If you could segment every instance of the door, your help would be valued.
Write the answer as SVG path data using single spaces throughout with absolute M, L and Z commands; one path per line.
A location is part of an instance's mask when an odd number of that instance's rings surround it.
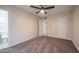
M 48 33 L 48 26 L 47 19 L 41 19 L 43 20 L 39 20 L 39 36 L 44 35 L 46 36 Z

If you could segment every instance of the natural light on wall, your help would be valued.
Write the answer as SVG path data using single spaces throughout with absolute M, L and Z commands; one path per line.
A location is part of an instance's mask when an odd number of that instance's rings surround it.
M 0 49 L 7 47 L 8 43 L 8 11 L 0 10 Z

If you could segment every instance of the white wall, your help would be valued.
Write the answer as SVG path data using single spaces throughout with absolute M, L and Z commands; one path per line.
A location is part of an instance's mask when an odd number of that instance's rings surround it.
M 79 6 L 76 6 L 73 13 L 73 42 L 79 51 Z
M 49 16 L 47 20 L 48 20 L 48 36 L 50 36 L 58 38 L 62 38 L 70 40 L 72 39 L 72 23 L 71 25 L 72 17 L 72 13 L 70 12 L 65 12 L 67 13 L 58 14 L 54 14 L 56 15 Z
M 38 36 L 38 25 L 37 22 L 38 24 L 37 17 L 33 15 L 28 13 L 28 12 L 23 11 L 15 7 L 11 6 L 0 6 L 0 9 L 5 10 L 7 10 L 9 13 L 9 46 L 11 46 L 22 42 L 32 38 Z

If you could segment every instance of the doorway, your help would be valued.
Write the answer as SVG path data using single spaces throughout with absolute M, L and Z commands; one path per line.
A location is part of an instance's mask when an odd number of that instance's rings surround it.
M 45 35 L 46 37 L 48 34 L 48 24 L 47 19 L 41 19 L 43 20 L 39 20 L 39 36 Z

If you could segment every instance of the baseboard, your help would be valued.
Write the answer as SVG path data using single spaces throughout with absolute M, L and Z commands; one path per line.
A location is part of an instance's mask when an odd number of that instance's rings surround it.
M 54 36 L 47 35 L 48 37 L 52 37 L 60 39 L 69 40 L 73 40 L 70 38 L 65 38 Z
M 38 36 L 33 36 L 35 37 L 28 38 L 24 40 L 13 44 L 9 44 L 8 47 L 4 47 L 7 48 L 12 47 L 13 46 L 24 42 L 32 39 L 33 38 L 37 37 Z

